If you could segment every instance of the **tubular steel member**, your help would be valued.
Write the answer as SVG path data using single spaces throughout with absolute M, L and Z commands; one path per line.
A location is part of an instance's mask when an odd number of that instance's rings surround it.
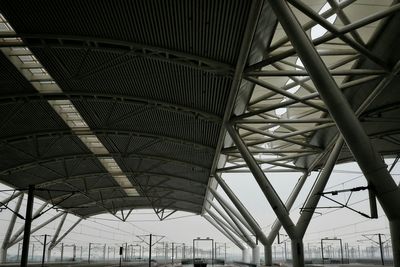
M 234 234 L 242 240 L 242 241 L 247 243 L 244 237 L 232 227 L 222 219 L 217 216 L 214 212 L 207 208 L 205 209 L 208 213 L 215 221 L 219 223 L 220 226 Z
M 210 205 L 220 214 L 224 217 L 225 220 L 226 220 L 230 218 L 231 220 L 230 220 L 234 225 L 237 231 L 242 234 L 242 236 L 247 240 L 245 240 L 248 245 L 252 248 L 253 248 L 257 245 L 256 244 L 248 233 L 240 223 L 239 221 L 230 210 L 220 203 L 222 205 L 221 206 L 229 217 L 229 218 L 225 218 L 227 216 L 211 201 L 210 200 Z M 219 202 L 218 198 L 217 201 Z
M 210 188 L 210 191 L 220 204 L 227 208 L 235 216 L 254 236 L 256 235 L 254 231 L 250 226 L 245 219 L 240 213 L 235 210 L 235 208 L 228 203 L 222 199 L 221 199 L 222 197 L 217 191 L 213 189 L 212 191 Z
M 238 149 L 241 155 L 242 156 L 264 194 L 286 231 L 291 238 L 295 238 L 297 235 L 294 223 L 290 219 L 288 211 L 278 195 L 260 167 L 241 138 L 232 125 L 226 123 L 225 127 Z
M 46 260 L 49 261 L 51 260 L 51 254 L 52 250 L 55 246 L 55 243 L 57 239 L 65 221 L 67 214 L 66 212 L 62 217 L 57 228 L 49 245 L 47 255 L 48 259 Z
M 29 246 L 31 230 L 32 217 L 32 213 L 34 201 L 34 194 L 35 186 L 33 185 L 29 185 L 28 190 L 28 194 L 26 210 L 25 223 L 24 227 L 23 244 L 21 256 L 21 267 L 26 267 L 28 263 L 28 258 Z
M 337 85 L 309 39 L 292 12 L 286 2 L 281 0 L 269 2 L 277 17 L 290 40 L 299 57 L 302 61 L 318 91 L 322 100 L 323 100 L 353 155 L 360 167 L 369 183 L 372 187 L 389 221 L 393 246 L 394 267 L 400 267 L 400 210 L 399 206 L 400 200 L 400 190 L 392 178 L 379 154 L 372 145 L 369 138 L 365 132 L 345 97 L 340 91 Z
M 253 248 L 257 245 L 255 243 L 247 233 L 239 223 L 239 225 L 234 221 L 232 217 L 228 218 L 228 216 L 211 201 L 209 201 L 211 206 L 214 208 L 229 225 L 234 232 L 239 237 L 245 242 L 252 248 Z M 209 209 L 205 209 L 209 212 L 210 211 Z
M 264 244 L 264 252 L 266 255 L 266 261 L 265 265 L 270 266 L 272 265 L 272 243 L 276 237 L 282 225 L 280 221 L 276 219 L 272 226 L 272 227 L 268 236 L 268 240 L 270 240 L 270 244 L 267 248 Z M 287 210 L 290 211 L 300 192 L 309 174 L 310 173 L 304 173 L 299 179 L 292 191 L 290 195 L 285 204 Z
M 13 235 L 10 240 L 10 246 L 14 244 L 15 244 L 15 240 L 22 234 L 24 230 L 24 226 L 21 226 Z M 39 216 L 42 211 L 47 205 L 49 203 L 45 202 L 34 212 L 32 216 L 33 220 Z
M 218 183 L 232 202 L 240 213 L 244 218 L 254 232 L 256 236 L 264 246 L 270 244 L 270 242 L 258 224 L 245 207 L 233 192 L 222 178 L 215 172 L 214 177 Z M 220 195 L 215 189 L 209 188 L 209 189 L 215 197 L 221 204 L 227 208 L 237 217 L 236 212 Z
M 0 254 L 1 252 L 1 263 L 5 263 L 7 258 L 7 254 L 8 246 L 12 232 L 14 228 L 17 217 L 17 213 L 18 214 L 24 197 L 22 193 L 18 195 L 20 196 L 19 197 L 18 200 L 14 209 L 14 211 L 10 220 L 9 225 L 2 244 Z
M 207 215 L 203 215 L 204 218 L 208 221 L 219 231 L 223 234 L 233 243 L 239 248 L 242 250 L 246 249 L 246 247 L 235 237 L 230 233 L 227 231 L 213 219 L 209 216 Z

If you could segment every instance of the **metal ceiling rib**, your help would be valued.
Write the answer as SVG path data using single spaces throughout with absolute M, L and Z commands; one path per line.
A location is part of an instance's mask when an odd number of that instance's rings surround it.
M 65 194 L 58 205 L 78 215 L 85 217 L 104 211 L 114 214 L 124 208 L 173 209 L 201 213 L 211 169 L 220 146 L 222 117 L 227 116 L 226 106 L 233 106 L 235 98 L 232 92 L 232 75 L 240 54 L 240 49 L 249 18 L 251 2 L 241 1 L 167 1 L 153 0 L 140 3 L 129 1 L 88 1 L 84 2 L 46 1 L 34 4 L 29 1 L 8 2 L 0 0 L 0 12 L 5 16 L 4 27 L 10 29 L 0 33 L 0 46 L 7 58 L 3 66 L 14 71 L 2 79 L 14 82 L 20 79 L 19 85 L 26 86 L 27 90 L 9 90 L 1 93 L 0 109 L 11 110 L 1 125 L 9 130 L 1 133 L 2 143 L 0 150 L 11 155 L 12 161 L 2 160 L 0 179 L 17 188 L 27 187 L 27 177 L 40 188 L 36 194 L 43 199 L 56 200 L 56 191 L 63 187 L 73 191 L 74 195 Z M 240 88 L 236 107 L 242 110 L 250 89 L 247 85 Z M 253 45 L 249 62 L 255 62 L 267 44 L 261 37 L 262 45 Z M 271 29 L 269 16 L 258 28 L 258 36 L 268 35 Z M 129 195 L 126 184 L 138 190 L 140 196 Z M 250 46 L 252 40 L 248 38 L 246 45 Z M 9 87 L 18 87 L 10 82 Z M 15 70 L 9 61 L 20 71 Z

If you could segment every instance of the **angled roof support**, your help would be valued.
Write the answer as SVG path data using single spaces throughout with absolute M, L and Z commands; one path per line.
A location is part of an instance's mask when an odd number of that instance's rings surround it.
M 55 232 L 48 248 L 48 252 L 47 257 L 48 255 L 48 261 L 50 261 L 51 257 L 51 252 L 54 247 L 55 247 L 55 243 L 64 224 L 66 218 L 68 214 L 69 213 L 64 213 L 64 214 L 61 219 Z
M 344 142 L 343 138 L 339 137 L 331 153 L 328 158 L 322 171 L 317 179 L 317 181 L 314 187 L 310 193 L 305 205 L 304 206 L 300 217 L 296 225 L 300 237 L 301 239 L 304 235 L 313 215 L 316 207 L 322 195 L 320 194 L 324 189 L 327 183 L 341 151 Z
M 260 167 L 245 144 L 231 124 L 226 124 L 225 126 L 231 137 L 241 154 L 243 158 L 247 164 L 262 191 L 288 234 L 292 238 L 297 236 L 296 230 L 294 224 L 289 216 L 289 213 L 284 204 L 278 195 Z
M 13 213 L 8 226 L 1 248 L 0 253 L 1 258 L 0 261 L 1 263 L 5 263 L 7 259 L 7 250 L 9 246 L 10 240 L 11 235 L 14 228 L 17 217 L 17 213 L 19 212 L 24 196 L 22 193 L 20 193 L 16 205 L 14 209 L 14 213 Z M 9 197 L 9 198 L 13 197 L 14 198 L 13 196 Z M 5 201 L 6 203 L 9 201 Z
M 208 200 L 208 201 L 210 204 L 210 205 L 225 221 L 226 222 L 228 223 L 231 230 L 238 234 L 238 235 L 243 241 L 247 242 L 247 241 L 245 237 L 231 219 L 218 207 L 217 207 L 213 201 Z M 208 208 L 206 208 L 207 212 L 211 210 Z
M 222 204 L 220 203 L 226 214 L 218 207 L 217 207 L 215 203 L 211 202 L 210 201 L 211 206 L 228 222 L 232 225 L 231 226 L 235 228 L 237 232 L 241 233 L 243 237 L 244 237 L 246 242 L 251 248 L 255 248 L 256 244 L 246 230 L 232 212 Z M 225 215 L 227 214 L 230 218 L 230 219 Z
M 226 183 L 218 174 L 214 174 L 215 178 L 226 194 L 230 199 L 240 213 L 251 227 L 256 236 L 260 241 L 263 244 L 269 244 L 270 241 L 268 239 L 258 224 L 245 207 L 229 187 Z M 220 202 L 221 203 L 225 204 L 226 203 L 220 195 L 214 190 L 212 190 L 212 192 Z
M 254 235 L 256 235 L 254 230 L 253 229 L 247 221 L 244 216 L 242 216 L 240 210 L 238 213 L 233 206 L 232 206 L 222 198 L 222 197 L 215 189 L 211 188 L 210 187 L 210 191 L 220 204 L 224 206 L 231 211 L 246 228 Z M 256 224 L 258 225 L 257 222 L 253 219 Z
M 13 194 L 10 196 L 6 198 L 1 201 L 0 202 L 0 209 L 3 206 L 8 204 L 8 203 L 22 194 L 22 192 L 18 192 L 14 194 Z
M 55 220 L 59 217 L 65 213 L 63 212 L 61 212 L 59 213 L 47 220 L 41 224 L 32 229 L 30 233 L 32 234 L 37 231 L 39 230 L 50 223 Z M 23 236 L 17 238 L 11 242 L 10 242 L 8 247 L 10 247 L 16 244 L 22 240 L 23 238 Z
M 15 240 L 22 234 L 24 230 L 24 226 L 21 226 L 13 235 L 10 240 L 10 243 L 14 243 Z M 32 216 L 33 220 L 36 218 L 47 205 L 49 203 L 45 202 L 38 208 Z
M 244 236 L 231 225 L 224 220 L 226 218 L 222 217 L 223 218 L 218 217 L 216 213 L 215 213 L 211 210 L 207 208 L 206 209 L 207 213 L 222 227 L 227 231 L 229 231 L 233 234 L 235 235 L 242 240 L 242 241 L 247 243 L 248 242 Z
M 224 235 L 233 243 L 242 250 L 244 250 L 246 249 L 245 246 L 242 245 L 239 240 L 238 240 L 226 231 L 216 222 L 211 217 L 207 215 L 203 215 L 204 218 L 208 221 L 219 231 Z
M 60 242 L 76 227 L 82 220 L 82 218 L 79 218 L 63 235 L 54 242 L 54 246 L 53 247 L 57 246 L 59 243 Z
M 380 155 L 373 146 L 351 107 L 346 99 L 339 89 L 324 63 L 318 54 L 312 42 L 305 33 L 291 10 L 285 1 L 272 1 L 270 4 L 293 46 L 308 72 L 316 88 L 327 107 L 338 128 L 369 183 L 373 188 L 389 220 L 390 224 L 393 246 L 394 262 L 394 266 L 400 267 L 400 211 L 398 203 L 400 203 L 400 191 L 387 169 Z M 294 261 L 294 266 L 304 266 L 304 262 L 298 262 Z M 341 33 L 351 27 L 355 25 L 349 25 L 342 28 Z

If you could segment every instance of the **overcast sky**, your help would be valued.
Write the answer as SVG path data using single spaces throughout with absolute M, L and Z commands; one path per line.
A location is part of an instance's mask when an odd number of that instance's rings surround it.
M 199 237 L 204 238 L 209 237 L 218 242 L 227 242 L 230 252 L 239 253 L 238 249 L 203 218 L 197 215 L 181 212 L 177 212 L 168 219 L 160 222 L 151 210 L 138 210 L 133 213 L 125 223 L 117 220 L 112 215 L 100 215 L 83 221 L 62 241 L 67 245 L 74 244 L 86 246 L 89 242 L 120 246 L 121 243 L 138 241 L 137 235 L 145 235 L 149 233 L 166 237 L 162 241 L 191 244 L 193 239 Z M 317 246 L 323 237 L 338 237 L 351 244 L 371 244 L 359 242 L 366 239 L 361 234 L 372 234 L 379 233 L 386 234 L 384 239 L 388 238 L 388 224 L 382 210 L 379 214 L 379 219 L 374 220 L 368 219 L 354 212 L 344 209 L 318 209 L 312 220 L 304 240 L 305 246 Z M 265 231 L 268 232 L 275 218 L 273 212 L 251 174 L 230 174 L 222 176 L 228 183 Z M 337 165 L 325 191 L 337 190 L 367 185 L 356 163 Z M 284 202 L 301 174 L 296 173 L 266 174 Z M 366 190 L 353 194 L 349 202 L 352 208 L 357 209 L 369 215 L 368 198 Z M 299 209 L 302 205 L 315 179 L 316 173 L 313 173 L 308 179 L 298 199 L 294 205 L 291 214 L 292 219 L 296 221 L 299 215 Z M 34 234 L 32 240 L 41 239 L 43 234 L 53 235 L 59 219 Z M 1 221 L 0 240 L 2 240 L 12 213 L 7 210 L 1 210 Z M 51 211 L 35 221 L 33 227 L 53 216 L 57 211 Z M 65 230 L 78 219 L 74 216 L 69 214 L 63 229 Z M 334 198 L 345 203 L 350 194 L 344 193 Z M 397 166 L 392 172 L 398 184 L 400 170 Z M 318 206 L 334 206 L 334 203 L 323 200 Z M 24 223 L 18 218 L 16 230 Z M 8 252 L 13 254 L 18 246 L 14 246 Z M 21 209 L 21 214 L 25 213 L 25 202 Z M 35 201 L 35 207 L 40 206 L 40 201 Z M 1 198 L 5 197 L 7 193 L 2 192 Z M 392 160 L 386 162 L 391 165 Z

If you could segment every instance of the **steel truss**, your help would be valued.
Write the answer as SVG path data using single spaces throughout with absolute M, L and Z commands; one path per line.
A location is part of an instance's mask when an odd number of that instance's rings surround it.
M 246 112 L 223 123 L 233 141 L 233 145 L 225 147 L 220 151 L 227 163 L 224 167 L 217 168 L 214 176 L 240 214 L 245 220 L 242 225 L 249 224 L 265 247 L 266 265 L 272 265 L 272 254 L 271 245 L 282 225 L 292 241 L 293 265 L 297 267 L 304 266 L 303 244 L 302 239 L 327 183 L 333 168 L 341 152 L 342 146 L 346 142 L 368 181 L 370 190 L 371 217 L 376 218 L 374 199 L 376 195 L 390 221 L 391 231 L 394 247 L 395 267 L 400 266 L 400 220 L 399 207 L 400 193 L 379 155 L 370 144 L 372 138 L 396 142 L 389 135 L 398 133 L 385 132 L 368 137 L 363 130 L 358 118 L 383 122 L 379 117 L 363 112 L 387 87 L 399 73 L 400 63 L 391 66 L 376 54 L 371 48 L 371 44 L 387 19 L 400 11 L 400 4 L 396 3 L 390 6 L 384 6 L 378 11 L 355 20 L 350 16 L 358 7 L 355 0 L 343 1 L 327 0 L 331 8 L 321 13 L 299 0 L 269 1 L 279 21 L 273 42 L 266 53 L 266 58 L 260 62 L 245 68 L 241 77 L 256 86 L 249 101 Z M 278 217 L 266 238 L 257 224 L 220 176 L 228 172 L 252 173 Z M 266 177 L 267 172 L 298 172 L 303 173 L 286 203 L 281 200 Z M 318 169 L 322 169 L 303 207 L 300 218 L 296 223 L 290 219 L 289 212 L 305 181 L 310 173 Z M 367 98 L 353 111 L 341 92 L 353 87 L 374 83 L 375 87 Z M 318 131 L 329 128 L 337 129 L 343 136 L 337 133 L 328 146 L 318 146 L 309 142 Z M 314 158 L 313 162 L 300 168 L 295 162 L 304 157 Z M 321 26 L 324 32 L 316 37 L 310 35 L 310 31 L 317 25 Z M 224 201 L 213 188 L 208 188 L 212 195 L 209 199 L 215 198 L 217 202 Z M 363 69 L 360 64 L 368 60 L 376 65 L 373 69 Z M 219 227 L 230 220 L 225 215 L 221 215 Z M 236 229 L 237 235 L 243 242 L 247 242 L 246 236 Z M 332 15 L 336 16 L 338 23 L 327 20 Z M 375 32 L 365 34 L 367 28 L 373 27 Z M 370 26 L 375 22 L 381 22 L 376 26 Z M 211 216 L 213 210 L 206 209 Z M 304 21 L 304 15 L 310 20 Z M 382 176 L 384 181 L 376 179 Z

